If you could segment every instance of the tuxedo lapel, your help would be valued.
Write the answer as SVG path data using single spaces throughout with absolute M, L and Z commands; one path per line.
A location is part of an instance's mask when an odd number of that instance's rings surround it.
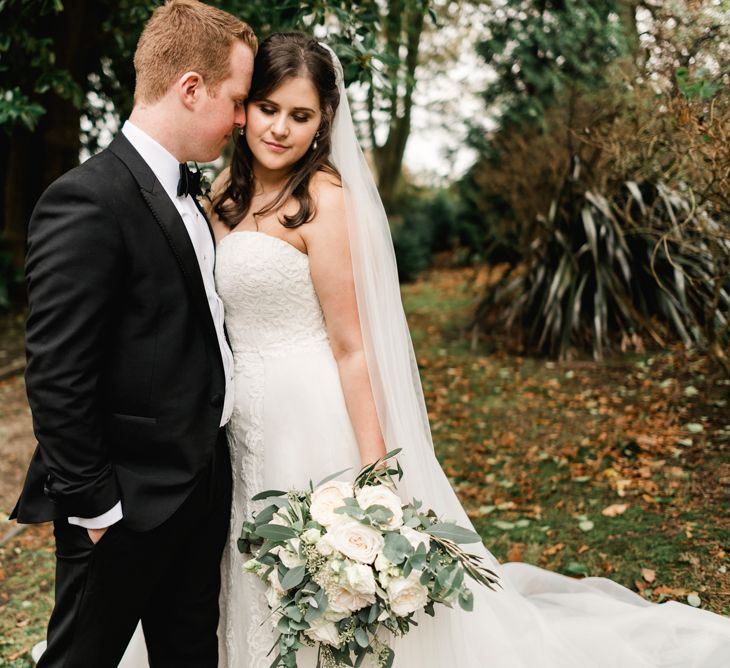
M 119 133 L 109 148 L 117 157 L 125 163 L 139 184 L 141 193 L 149 208 L 152 215 L 164 234 L 180 266 L 193 304 L 199 312 L 205 331 L 218 348 L 218 341 L 199 265 L 192 242 L 178 211 L 148 165 L 122 133 Z

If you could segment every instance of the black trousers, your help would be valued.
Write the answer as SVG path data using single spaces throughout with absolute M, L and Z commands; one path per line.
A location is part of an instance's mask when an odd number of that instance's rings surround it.
M 231 501 L 231 470 L 225 435 L 221 429 L 213 462 L 199 477 L 192 491 L 174 514 L 160 526 L 148 532 L 134 532 L 125 528 L 122 521 L 111 527 L 95 546 L 84 529 L 59 519 L 54 525 L 57 558 L 55 604 L 48 627 L 48 646 L 37 668 L 116 668 L 138 623 L 142 620 L 151 668 L 216 668 L 218 663 L 217 627 L 219 618 L 220 561 L 228 533 Z

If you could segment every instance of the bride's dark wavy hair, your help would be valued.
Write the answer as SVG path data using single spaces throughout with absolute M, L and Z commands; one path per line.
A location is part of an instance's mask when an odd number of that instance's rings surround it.
M 316 139 L 317 148 L 311 147 L 293 166 L 284 187 L 274 201 L 253 214 L 257 217 L 279 210 L 292 196 L 299 202 L 299 209 L 294 215 L 284 215 L 282 223 L 285 227 L 294 228 L 310 221 L 316 212 L 309 188 L 310 178 L 320 170 L 339 178 L 339 174 L 329 159 L 331 144 L 331 128 L 339 102 L 339 95 L 334 64 L 328 51 L 309 35 L 297 32 L 274 33 L 262 42 L 256 55 L 252 80 L 248 101 L 253 102 L 264 100 L 289 78 L 306 77 L 312 82 L 318 94 L 322 116 Z M 234 154 L 232 159 L 228 185 L 213 199 L 212 209 L 227 226 L 232 228 L 246 216 L 250 209 L 254 191 L 253 157 L 245 137 L 236 133 Z

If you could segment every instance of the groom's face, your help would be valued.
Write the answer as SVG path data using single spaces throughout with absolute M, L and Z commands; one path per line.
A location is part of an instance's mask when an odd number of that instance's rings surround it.
M 232 132 L 244 127 L 246 122 L 245 103 L 251 83 L 254 56 L 250 48 L 237 40 L 231 49 L 230 76 L 222 82 L 212 94 L 207 89 L 203 89 L 200 103 L 196 109 L 196 127 L 193 134 L 196 147 L 194 160 L 201 162 L 209 162 L 218 158 L 231 136 Z

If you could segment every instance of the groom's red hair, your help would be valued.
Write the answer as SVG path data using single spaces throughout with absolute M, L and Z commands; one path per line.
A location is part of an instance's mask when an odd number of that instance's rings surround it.
M 240 40 L 256 53 L 258 44 L 254 33 L 246 23 L 224 11 L 196 0 L 170 0 L 153 12 L 140 37 L 134 56 L 134 63 L 136 75 L 135 102 L 153 104 L 163 97 L 175 81 L 185 72 L 194 71 L 201 75 L 208 91 L 214 93 L 218 85 L 229 76 L 231 47 L 236 40 Z

